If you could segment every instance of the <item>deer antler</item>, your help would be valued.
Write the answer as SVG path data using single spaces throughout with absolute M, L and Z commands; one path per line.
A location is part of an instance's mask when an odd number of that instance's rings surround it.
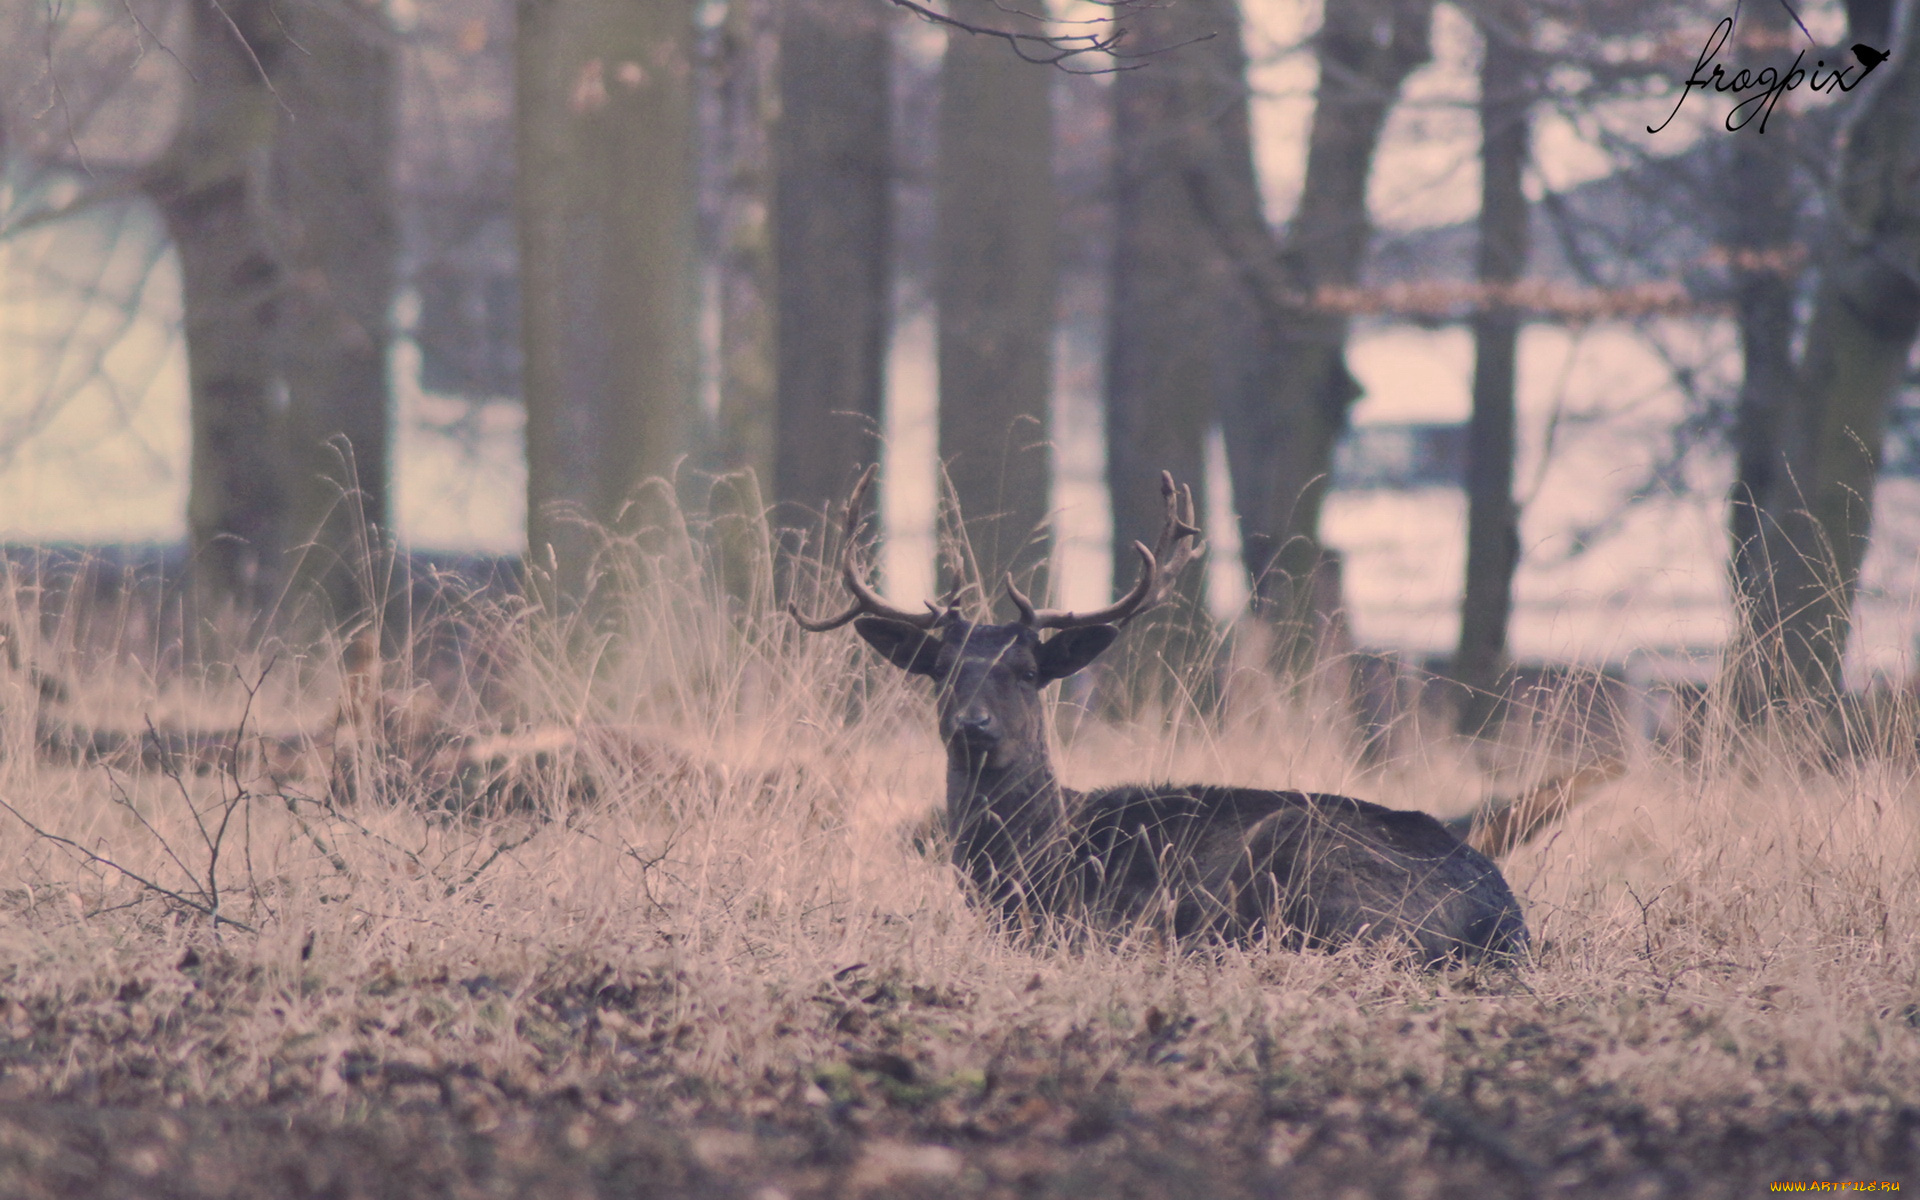
M 824 632 L 839 628 L 861 615 L 874 615 L 929 629 L 947 614 L 945 610 L 927 601 L 928 613 L 917 613 L 895 607 L 882 598 L 861 578 L 855 559 L 862 504 L 878 468 L 878 463 L 869 465 L 852 490 L 846 506 L 841 567 L 842 581 L 855 601 L 847 610 L 828 618 L 810 619 L 802 614 L 797 604 L 790 601 L 786 609 L 801 627 L 810 632 Z
M 1166 601 L 1181 572 L 1204 552 L 1205 544 L 1196 522 L 1196 510 L 1190 487 L 1176 485 L 1170 472 L 1162 471 L 1161 487 L 1166 513 L 1165 523 L 1153 550 L 1137 540 L 1133 545 L 1142 562 L 1142 573 L 1131 590 L 1109 607 L 1084 614 L 1061 610 L 1037 610 L 1015 584 L 1011 572 L 1006 576 L 1006 590 L 1020 614 L 1021 623 L 1033 629 L 1063 629 L 1102 624 L 1122 624 Z

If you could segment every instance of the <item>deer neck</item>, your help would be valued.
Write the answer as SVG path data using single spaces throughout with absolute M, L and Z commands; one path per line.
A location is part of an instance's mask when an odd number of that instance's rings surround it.
M 1044 746 L 1033 752 L 1002 757 L 999 763 L 958 746 L 949 746 L 948 819 L 955 862 L 991 900 L 1010 912 L 1029 903 L 1044 903 L 1063 850 L 1071 795 L 1060 786 Z

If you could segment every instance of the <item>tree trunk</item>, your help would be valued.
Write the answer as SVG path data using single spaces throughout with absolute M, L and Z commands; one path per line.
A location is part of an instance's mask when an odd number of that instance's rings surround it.
M 751 470 L 762 486 L 772 479 L 776 385 L 775 280 L 770 215 L 772 186 L 771 137 L 778 113 L 776 12 L 774 0 L 730 0 L 721 30 L 719 61 L 724 194 L 718 270 L 720 298 L 719 411 L 715 464 L 726 470 Z
M 1205 432 L 1215 415 L 1221 280 L 1215 248 L 1188 187 L 1198 141 L 1208 136 L 1210 123 L 1244 89 L 1244 77 L 1220 59 L 1216 48 L 1229 41 L 1237 52 L 1238 13 L 1231 0 L 1187 0 L 1137 11 L 1134 34 L 1141 45 L 1176 46 L 1114 80 L 1115 236 L 1107 372 L 1107 476 L 1113 514 L 1112 549 L 1116 588 L 1123 588 L 1138 566 L 1132 544 L 1137 538 L 1151 544 L 1163 518 L 1158 478 L 1163 469 L 1198 490 L 1203 484 Z M 1190 605 L 1200 604 L 1202 574 L 1188 577 L 1182 592 Z
M 777 401 L 774 480 L 775 523 L 803 529 L 846 494 L 865 464 L 877 458 L 890 304 L 889 264 L 891 216 L 890 133 L 890 24 L 884 0 L 786 0 L 782 7 L 779 77 L 780 115 L 774 138 L 774 268 L 777 281 Z
M 198 4 L 190 10 L 185 57 L 190 79 L 182 122 L 169 148 L 147 173 L 146 186 L 166 222 L 180 261 L 190 390 L 191 450 L 188 513 L 191 588 L 197 610 L 206 617 L 228 606 L 247 616 L 265 610 L 277 593 L 282 564 L 285 472 L 273 347 L 280 316 L 284 271 L 271 236 L 267 174 L 278 109 L 266 75 L 279 69 L 287 49 L 280 24 L 266 0 L 237 0 L 218 9 Z
M 1513 304 L 1487 298 L 1471 318 L 1476 351 L 1467 455 L 1468 534 L 1459 641 L 1451 672 L 1462 689 L 1459 731 L 1479 734 L 1497 711 L 1506 663 L 1513 580 L 1519 552 L 1518 509 L 1513 495 L 1516 406 L 1516 364 L 1521 318 Z M 1476 269 L 1478 281 L 1490 291 L 1514 284 L 1522 275 L 1527 261 L 1529 212 L 1522 179 L 1530 154 L 1530 107 L 1533 96 L 1522 13 L 1517 8 L 1485 12 L 1481 22 L 1484 49 L 1481 70 L 1482 196 Z
M 1798 372 L 1793 407 L 1782 419 L 1784 469 L 1770 491 L 1764 532 L 1778 531 L 1767 553 L 1779 618 L 1769 625 L 1749 625 L 1747 638 L 1761 647 L 1771 698 L 1830 698 L 1842 687 L 1841 669 L 1860 564 L 1867 548 L 1887 410 L 1902 386 L 1920 318 L 1920 198 L 1911 183 L 1920 173 L 1920 63 L 1914 63 L 1916 5 L 1907 0 L 1896 23 L 1891 59 L 1863 87 L 1846 127 L 1837 177 L 1833 235 L 1823 261 Z
M 1051 71 L 1019 59 L 1003 41 L 950 30 L 942 69 L 937 180 L 937 273 L 939 405 L 939 455 L 952 487 L 978 577 L 990 596 L 1005 572 L 1012 572 L 1033 596 L 1045 595 L 1051 460 L 1049 407 L 1057 275 L 1055 202 L 1052 157 Z M 966 0 L 951 10 L 956 17 L 1041 33 L 1040 22 L 1006 15 L 988 0 Z M 942 580 L 943 591 L 958 581 Z
M 708 507 L 713 568 L 724 592 L 749 609 L 771 597 L 770 544 L 763 490 L 774 477 L 777 382 L 777 291 L 771 217 L 773 197 L 772 141 L 778 118 L 778 0 L 728 0 L 717 52 L 721 202 L 717 271 L 719 312 L 718 413 L 708 464 L 721 473 L 710 490 Z
M 280 95 L 287 108 L 275 149 L 276 205 L 290 279 L 280 349 L 287 399 L 289 539 L 313 544 L 300 559 L 299 579 L 322 588 L 335 622 L 368 619 L 375 579 L 373 556 L 389 528 L 389 390 L 386 366 L 400 240 L 394 181 L 398 82 L 395 37 L 378 11 L 307 2 L 283 10 L 287 34 L 304 52 L 289 56 Z
M 1155 56 L 1141 69 L 1121 72 L 1112 84 L 1115 224 L 1107 351 L 1106 439 L 1115 591 L 1128 587 L 1140 566 L 1132 542 L 1153 543 L 1165 516 L 1158 480 L 1163 469 L 1199 494 L 1205 489 L 1204 439 L 1216 416 L 1223 375 L 1222 340 L 1230 280 L 1189 181 L 1206 166 L 1215 123 L 1244 105 L 1244 56 L 1240 50 L 1237 6 L 1230 0 L 1188 0 L 1136 10 L 1133 21 L 1139 45 L 1176 47 Z M 1207 647 L 1204 570 L 1193 570 L 1182 581 L 1174 603 L 1143 620 L 1108 663 L 1132 701 L 1168 701 L 1199 679 L 1192 671 Z
M 529 554 L 550 603 L 576 603 L 588 590 L 595 538 L 579 517 L 604 527 L 620 520 L 641 481 L 670 472 L 688 444 L 695 409 L 696 193 L 694 170 L 694 1 L 529 0 L 519 7 L 518 84 L 519 199 L 527 411 Z
M 1797 390 L 1792 352 L 1800 265 L 1795 251 L 1799 211 L 1806 194 L 1800 183 L 1798 139 L 1803 124 L 1785 107 L 1772 113 L 1767 135 L 1728 138 L 1724 183 L 1712 187 L 1718 238 L 1726 250 L 1733 302 L 1742 347 L 1743 373 L 1731 431 L 1736 473 L 1729 497 L 1730 576 L 1742 618 L 1751 634 L 1776 628 L 1780 617 L 1771 557 L 1783 549 L 1769 515 L 1781 498 L 1793 505 L 1784 420 L 1794 404 Z M 1739 711 L 1749 718 L 1763 709 L 1772 686 L 1758 658 L 1778 643 L 1770 637 L 1742 637 L 1731 682 Z M 1758 5 L 1743 18 L 1769 38 L 1792 30 L 1786 11 L 1772 5 Z
M 1274 625 L 1275 665 L 1295 669 L 1311 656 L 1316 634 L 1328 615 L 1316 612 L 1315 579 L 1325 571 L 1318 529 L 1335 447 L 1358 389 L 1344 362 L 1349 318 L 1314 303 L 1320 289 L 1356 284 L 1372 236 L 1366 187 L 1382 129 L 1405 77 L 1429 58 L 1432 0 L 1356 0 L 1328 7 L 1316 44 L 1320 75 L 1300 204 L 1283 238 L 1276 238 L 1261 213 L 1243 115 L 1227 128 L 1237 142 L 1219 161 L 1228 168 L 1194 179 L 1215 232 L 1258 306 L 1263 327 L 1264 389 L 1235 391 L 1236 403 L 1223 422 L 1255 612 Z

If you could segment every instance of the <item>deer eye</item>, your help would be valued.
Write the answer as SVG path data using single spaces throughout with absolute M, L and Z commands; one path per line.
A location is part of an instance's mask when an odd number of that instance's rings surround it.
M 1021 682 L 1030 684 L 1038 681 L 1038 673 L 1036 669 L 1028 668 L 1018 672 L 1018 677 Z

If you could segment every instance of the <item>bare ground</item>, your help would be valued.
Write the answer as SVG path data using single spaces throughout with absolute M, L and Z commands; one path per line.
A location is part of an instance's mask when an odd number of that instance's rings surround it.
M 1199 980 L 1182 1008 L 1132 1007 L 1113 995 L 1090 1017 L 1072 982 L 1032 975 L 1015 1000 L 863 966 L 808 982 L 770 979 L 729 1000 L 665 957 L 649 971 L 563 960 L 531 978 L 280 975 L 218 951 L 46 993 L 10 989 L 0 1112 L 0 1194 L 23 1197 L 844 1196 L 1752 1195 L 1778 1180 L 1905 1180 L 1920 1149 L 1920 1103 L 1912 1086 L 1818 1087 L 1792 1070 L 1793 1049 L 1739 1037 L 1718 1017 L 1649 976 L 1586 995 L 1542 995 L 1523 973 L 1434 977 L 1350 955 L 1314 963 L 1305 980 L 1273 963 L 1238 964 L 1219 985 L 1284 989 L 1287 1001 L 1248 1029 L 1245 1003 L 1214 1004 Z M 752 1075 L 711 1056 L 733 1004 L 751 1003 Z M 208 1104 L 222 1077 L 265 1084 L 265 1095 Z M 301 1032 L 261 1045 L 261 1029 L 296 1012 Z M 1920 1039 L 1901 1016 L 1875 1025 L 1878 1036 Z

